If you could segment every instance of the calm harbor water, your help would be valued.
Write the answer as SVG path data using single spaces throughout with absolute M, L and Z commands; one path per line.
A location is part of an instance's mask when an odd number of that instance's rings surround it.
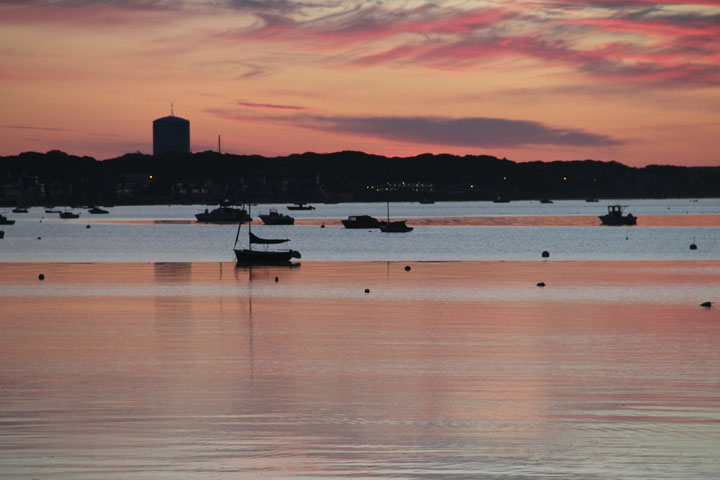
M 92 263 L 86 264 L 0 263 L 0 477 L 7 479 L 296 479 L 300 478 L 515 479 L 715 479 L 720 471 L 720 319 L 716 308 L 700 309 L 699 302 L 720 293 L 720 261 L 705 262 L 411 262 L 409 272 L 398 262 L 307 262 L 297 268 L 236 269 L 232 263 Z
M 416 230 L 400 235 L 348 230 L 321 221 L 357 214 L 384 215 L 385 204 L 317 205 L 317 210 L 293 214 L 309 223 L 288 227 L 252 227 L 260 236 L 289 238 L 304 257 L 300 267 L 234 268 L 232 249 L 236 226 L 195 224 L 191 219 L 206 206 L 115 207 L 109 215 L 63 221 L 35 207 L 27 214 L 8 214 L 17 221 L 0 241 L 0 478 L 9 480 L 292 479 L 306 478 L 439 479 L 717 479 L 720 472 L 720 283 L 720 199 L 624 201 L 636 216 L 654 219 L 651 226 L 606 228 L 583 221 L 576 226 L 551 226 L 546 218 L 591 217 L 605 211 L 605 203 L 555 202 L 392 204 L 392 216 L 406 218 Z M 505 226 L 467 226 L 462 219 L 481 215 L 522 220 Z M 429 216 L 460 219 L 452 227 L 423 224 Z M 254 216 L 273 206 L 252 207 Z M 710 309 L 698 306 L 705 301 L 719 302 Z M 549 260 L 540 260 L 543 249 L 552 252 Z
M 634 227 L 568 226 L 537 226 L 522 223 L 508 226 L 422 226 L 422 219 L 428 217 L 451 217 L 461 219 L 482 216 L 513 218 L 585 217 L 597 222 L 596 216 L 605 212 L 607 202 L 559 201 L 549 205 L 531 201 L 500 204 L 488 202 L 442 202 L 430 205 L 411 203 L 392 204 L 392 217 L 406 218 L 416 228 L 412 233 L 400 235 L 383 234 L 376 230 L 349 230 L 333 225 L 258 226 L 252 227 L 258 235 L 270 237 L 291 238 L 290 246 L 302 253 L 304 260 L 317 261 L 498 260 L 537 260 L 543 250 L 549 251 L 553 259 L 629 260 L 633 259 L 664 260 L 678 259 L 699 260 L 720 259 L 720 224 L 716 222 L 710 226 L 672 224 L 683 217 L 717 219 L 720 214 L 720 199 L 621 200 L 640 220 L 641 224 Z M 232 225 L 210 225 L 194 223 L 194 214 L 203 211 L 207 206 L 140 206 L 111 208 L 109 215 L 91 215 L 84 211 L 78 220 L 60 220 L 56 214 L 46 214 L 43 208 L 32 208 L 28 214 L 7 214 L 17 220 L 15 225 L 2 227 L 6 236 L 0 243 L 0 261 L 38 262 L 43 261 L 66 262 L 104 261 L 127 262 L 183 262 L 228 261 L 234 258 L 232 250 L 237 228 Z M 291 212 L 299 221 L 345 218 L 350 215 L 369 214 L 381 218 L 385 216 L 386 204 L 318 204 L 316 210 Z M 273 206 L 286 213 L 285 205 L 262 205 L 253 208 L 253 214 L 263 213 Z M 642 226 L 642 220 L 653 217 L 656 226 Z M 699 245 L 697 250 L 688 249 L 691 242 Z

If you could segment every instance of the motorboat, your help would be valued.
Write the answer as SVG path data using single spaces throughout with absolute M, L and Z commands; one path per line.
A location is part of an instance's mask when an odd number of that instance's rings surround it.
M 278 213 L 277 209 L 271 208 L 268 214 L 264 214 L 258 215 L 265 225 L 293 225 L 295 219 L 289 215 Z
M 308 204 L 302 203 L 296 203 L 292 205 L 288 205 L 287 208 L 289 210 L 313 210 L 316 208 L 313 206 Z
M 58 212 L 61 219 L 75 219 L 79 218 L 80 214 L 69 211 L 61 211 L 63 212 Z
M 300 252 L 291 249 L 281 250 L 269 250 L 267 246 L 277 244 L 286 243 L 290 239 L 267 239 L 259 237 L 252 233 L 252 225 L 248 222 L 248 249 L 237 248 L 241 227 L 243 222 L 239 222 L 235 242 L 233 249 L 236 257 L 236 266 L 281 265 L 291 266 L 295 264 L 290 260 L 302 258 Z M 262 249 L 253 249 L 253 245 L 261 245 Z
M 15 220 L 9 219 L 5 216 L 1 214 L 0 215 L 0 225 L 11 225 L 15 224 Z
M 619 205 L 608 205 L 608 214 L 597 217 L 601 220 L 603 225 L 613 226 L 636 225 L 638 219 L 629 212 L 626 216 L 624 213 L 625 206 Z
M 106 214 L 110 213 L 108 211 L 95 206 L 93 206 L 87 211 L 91 214 Z
M 340 220 L 345 228 L 354 229 L 361 229 L 378 228 L 382 225 L 386 224 L 386 222 L 382 222 L 373 217 L 366 215 L 361 215 L 357 216 L 350 216 L 346 219 Z
M 243 223 L 252 221 L 252 219 L 245 209 L 235 208 L 228 206 L 220 206 L 210 211 L 206 208 L 204 212 L 195 215 L 198 222 L 211 223 Z

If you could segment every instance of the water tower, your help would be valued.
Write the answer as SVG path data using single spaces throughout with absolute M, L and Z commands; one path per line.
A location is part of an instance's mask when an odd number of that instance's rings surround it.
M 188 120 L 175 116 L 171 106 L 171 115 L 153 120 L 153 154 L 158 155 L 166 153 L 190 153 L 190 123 Z

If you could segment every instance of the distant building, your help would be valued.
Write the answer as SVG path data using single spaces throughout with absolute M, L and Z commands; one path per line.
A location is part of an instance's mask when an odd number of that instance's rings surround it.
M 158 155 L 166 153 L 190 153 L 190 122 L 185 119 L 172 115 L 153 120 L 153 154 Z

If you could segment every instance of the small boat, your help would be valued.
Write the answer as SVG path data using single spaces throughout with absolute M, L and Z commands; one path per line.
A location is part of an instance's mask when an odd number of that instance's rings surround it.
M 341 221 L 345 228 L 354 229 L 361 229 L 378 228 L 387 223 L 379 221 L 375 218 L 368 215 L 360 215 L 358 216 L 350 216 L 346 219 L 342 220 Z
M 406 225 L 406 221 L 395 221 L 391 222 L 389 214 L 389 201 L 387 204 L 387 220 L 386 224 L 379 227 L 381 232 L 390 233 L 403 233 L 412 231 L 414 227 L 410 227 Z
M 5 216 L 1 214 L 0 215 L 0 225 L 11 225 L 15 224 L 15 220 L 9 219 Z
M 597 217 L 601 220 L 603 225 L 613 226 L 632 225 L 636 225 L 637 218 L 630 213 L 626 215 L 623 213 L 625 206 L 619 205 L 608 205 L 608 214 Z
M 240 209 L 227 206 L 220 206 L 209 212 L 207 208 L 203 213 L 199 213 L 195 215 L 198 222 L 211 223 L 237 223 L 250 222 L 252 219 L 245 209 Z
M 405 221 L 394 221 L 392 222 L 388 222 L 386 225 L 380 226 L 380 231 L 388 233 L 401 233 L 413 231 L 413 227 L 407 226 Z
M 18 206 L 11 211 L 14 213 L 28 213 L 28 209 L 24 207 Z
M 286 206 L 288 210 L 314 210 L 315 208 L 314 206 L 303 203 L 296 203 L 293 205 Z
M 435 203 L 434 200 L 426 198 L 419 200 L 419 203 L 422 204 L 433 204 Z
M 59 212 L 59 217 L 62 219 L 75 219 L 79 218 L 80 214 L 69 211 L 62 211 L 64 212 Z
M 599 199 L 595 198 L 588 198 L 584 201 L 590 203 L 595 203 L 599 202 Z
M 493 203 L 510 203 L 510 199 L 508 199 L 504 197 L 496 197 L 493 201 Z
M 268 214 L 258 215 L 265 225 L 293 225 L 295 219 L 289 215 L 278 213 L 277 209 L 271 208 Z
M 540 198 L 540 203 L 545 204 L 550 204 L 554 203 L 553 201 L 547 198 L 542 198 L 541 200 Z
M 108 211 L 95 206 L 93 206 L 87 211 L 91 214 L 106 214 L 110 213 Z
M 45 209 L 45 213 L 58 214 L 60 213 L 60 210 L 52 209 Z
M 286 250 L 268 250 L 269 245 L 285 243 L 290 239 L 267 239 L 261 238 L 252 233 L 251 228 L 251 223 L 248 222 L 248 249 L 237 249 L 237 244 L 241 228 L 243 222 L 239 222 L 235 242 L 233 249 L 236 257 L 236 266 L 271 265 L 295 265 L 290 260 L 301 258 L 301 254 L 297 251 L 288 249 Z M 263 245 L 264 249 L 253 249 L 253 245 Z

